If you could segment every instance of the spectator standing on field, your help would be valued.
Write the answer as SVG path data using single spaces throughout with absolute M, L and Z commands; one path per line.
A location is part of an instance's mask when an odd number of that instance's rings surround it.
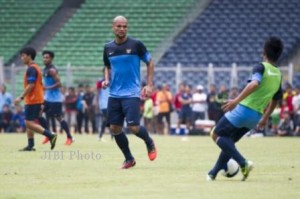
M 68 93 L 65 98 L 65 117 L 67 122 L 71 129 L 73 126 L 73 130 L 76 126 L 76 117 L 77 111 L 76 107 L 77 101 L 77 96 L 74 87 L 69 87 L 68 89 Z
M 203 120 L 205 119 L 205 115 L 207 106 L 207 95 L 203 92 L 204 88 L 202 85 L 198 85 L 196 88 L 196 92 L 192 94 L 192 125 L 194 128 L 195 122 L 198 119 Z
M 158 88 L 159 90 L 156 97 L 156 104 L 158 105 L 159 109 L 159 113 L 157 118 L 158 122 L 158 127 L 157 129 L 159 134 L 164 134 L 164 127 L 167 126 L 167 130 L 168 134 L 170 131 L 170 105 L 172 102 L 172 95 L 170 91 L 168 91 L 167 86 L 162 86 L 164 87 L 159 86 Z M 165 118 L 167 124 L 165 126 L 163 120 L 163 119 Z
M 213 121 L 217 122 L 219 117 L 219 108 L 218 104 L 216 100 L 217 90 L 215 85 L 211 83 L 209 91 L 207 98 L 208 110 L 208 116 L 209 120 L 213 120 Z
M 83 105 L 85 113 L 85 133 L 89 133 L 89 128 L 88 123 L 91 122 L 92 128 L 92 133 L 97 133 L 95 116 L 96 116 L 96 108 L 95 104 L 96 102 L 96 98 L 94 93 L 92 89 L 89 85 L 86 85 L 86 91 L 83 97 Z
M 0 125 L 2 122 L 1 118 L 2 118 L 3 107 L 4 105 L 8 105 L 9 107 L 9 109 L 11 109 L 12 101 L 12 95 L 8 92 L 6 90 L 6 86 L 7 85 L 4 84 L 0 85 Z

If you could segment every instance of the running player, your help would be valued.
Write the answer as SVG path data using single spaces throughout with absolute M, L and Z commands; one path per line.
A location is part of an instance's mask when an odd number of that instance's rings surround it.
M 153 75 L 154 65 L 150 55 L 143 43 L 140 41 L 127 36 L 127 28 L 128 24 L 126 18 L 122 16 L 118 16 L 113 19 L 112 29 L 115 35 L 115 39 L 105 45 L 103 57 L 105 68 L 105 79 L 102 84 L 102 88 L 110 87 L 110 95 L 108 103 L 108 121 L 111 131 L 115 138 L 117 144 L 125 157 L 125 160 L 122 166 L 123 169 L 127 169 L 135 166 L 136 162 L 130 151 L 127 137 L 122 130 L 125 117 L 126 119 L 127 125 L 130 131 L 140 138 L 144 140 L 146 144 L 148 152 L 148 158 L 152 161 L 157 157 L 157 151 L 153 141 L 146 129 L 142 126 L 140 126 L 140 77 L 140 60 L 144 61 L 147 66 L 147 85 L 142 90 L 143 93 L 149 96 L 151 95 L 153 87 Z
M 272 113 L 278 102 L 282 98 L 281 81 L 281 73 L 276 64 L 283 50 L 283 43 L 278 37 L 270 37 L 265 42 L 263 50 L 263 62 L 254 67 L 252 77 L 250 81 L 240 94 L 234 99 L 227 101 L 221 108 L 227 113 L 220 119 L 211 133 L 213 139 L 222 150 L 216 163 L 212 170 L 208 174 L 206 179 L 210 181 L 215 179 L 219 171 L 224 168 L 224 166 L 230 158 L 233 158 L 240 166 L 243 176 L 242 180 L 245 181 L 253 167 L 253 163 L 242 156 L 235 146 L 235 142 L 239 141 L 249 130 L 255 128 L 257 124 L 261 128 L 266 124 L 271 113 Z
M 44 128 L 40 125 L 36 123 L 40 118 L 41 108 L 44 101 L 43 94 L 42 74 L 38 65 L 34 61 L 36 54 L 36 50 L 30 47 L 24 47 L 20 52 L 21 58 L 23 63 L 27 65 L 27 69 L 24 75 L 24 90 L 20 96 L 15 99 L 14 104 L 18 105 L 23 99 L 25 104 L 25 122 L 27 130 L 28 145 L 24 148 L 19 151 L 35 151 L 34 146 L 34 137 L 33 132 L 36 132 L 45 136 L 50 140 L 51 150 L 54 149 L 57 138 L 57 135 L 52 133 L 48 130 Z M 43 121 L 46 120 L 42 117 Z
M 71 145 L 73 141 L 70 131 L 69 127 L 66 121 L 64 120 L 62 112 L 62 106 L 63 98 L 62 94 L 60 90 L 61 84 L 60 77 L 56 68 L 52 63 L 55 56 L 54 52 L 50 51 L 44 51 L 42 52 L 43 58 L 43 60 L 45 67 L 43 71 L 44 87 L 45 94 L 44 95 L 44 111 L 48 119 L 49 118 L 56 118 L 56 120 L 61 123 L 60 124 L 61 128 L 65 131 L 67 135 L 67 139 L 65 143 L 65 145 Z M 46 137 L 44 141 L 43 140 L 43 144 L 45 144 L 50 140 Z

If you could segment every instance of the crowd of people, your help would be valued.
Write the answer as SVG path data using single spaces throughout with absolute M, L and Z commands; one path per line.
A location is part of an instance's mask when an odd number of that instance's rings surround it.
M 217 89 L 216 85 L 211 85 L 207 93 L 203 85 L 199 85 L 193 86 L 185 83 L 181 83 L 178 88 L 177 92 L 174 95 L 170 90 L 170 85 L 157 86 L 153 92 L 152 96 L 144 99 L 141 110 L 145 125 L 148 126 L 150 132 L 153 132 L 159 134 L 167 134 L 171 133 L 171 115 L 173 111 L 177 118 L 177 127 L 175 131 L 180 131 L 180 126 L 185 123 L 187 132 L 195 128 L 195 124 L 196 120 L 212 120 L 216 122 L 222 117 L 224 113 L 221 108 L 222 104 L 227 100 L 236 97 L 238 94 L 238 89 L 234 87 L 229 91 L 225 85 L 221 85 L 219 89 Z
M 153 113 L 149 115 L 149 99 L 146 99 L 143 111 L 143 115 L 145 124 L 148 124 L 150 132 L 155 132 L 159 134 L 163 134 L 161 127 L 164 123 L 167 127 L 167 133 L 170 133 L 170 116 L 173 111 L 176 112 L 177 120 L 177 126 L 176 131 L 179 131 L 180 125 L 185 124 L 188 131 L 195 128 L 196 120 L 210 120 L 217 123 L 224 113 L 221 107 L 226 101 L 237 97 L 240 91 L 237 87 L 227 88 L 226 85 L 222 85 L 218 88 L 214 85 L 210 85 L 209 89 L 206 91 L 202 85 L 192 86 L 184 83 L 180 83 L 177 93 L 173 94 L 171 93 L 168 85 L 162 86 L 158 86 L 151 98 Z M 293 88 L 292 85 L 286 82 L 283 86 L 284 90 L 283 98 L 274 111 L 271 116 L 268 124 L 265 129 L 253 129 L 252 133 L 262 133 L 265 135 L 292 136 L 300 136 L 300 88 L 298 87 Z M 162 121 L 164 117 L 166 121 Z
M 15 106 L 13 109 L 12 102 L 13 104 L 13 99 L 11 93 L 6 91 L 6 87 L 3 83 L 1 86 L 0 84 L 0 132 L 25 132 L 26 127 L 25 126 L 25 116 L 24 111 L 22 106 Z
M 176 122 L 177 127 L 175 131 L 180 131 L 180 124 L 185 124 L 187 132 L 194 129 L 196 120 L 211 120 L 217 122 L 224 114 L 221 107 L 224 102 L 230 99 L 234 99 L 239 93 L 239 89 L 235 87 L 228 89 L 225 85 L 221 85 L 218 89 L 215 85 L 211 85 L 207 90 L 201 85 L 192 86 L 181 82 L 176 93 L 172 93 L 169 85 L 155 86 L 152 96 L 141 96 L 142 101 L 141 106 L 141 120 L 149 132 L 157 134 L 171 134 L 171 115 L 175 114 Z M 108 95 L 108 90 L 101 89 L 101 80 L 94 86 L 79 84 L 77 88 L 73 87 L 66 88 L 62 86 L 62 91 L 64 98 L 63 107 L 64 116 L 71 129 L 72 133 L 99 134 L 99 139 L 101 139 L 104 133 L 110 131 L 106 128 Z M 283 98 L 272 114 L 267 128 L 263 130 L 258 129 L 254 129 L 255 132 L 261 132 L 268 135 L 289 136 L 300 136 L 300 88 L 293 88 L 288 82 L 284 86 L 285 90 Z M 0 87 L 0 132 L 26 132 L 25 119 L 23 105 L 12 106 L 12 95 L 6 90 L 6 86 L 3 83 Z M 54 118 L 46 118 L 53 132 L 62 132 L 62 130 Z M 107 92 L 103 98 L 103 92 Z
M 96 96 L 92 88 L 88 85 L 79 84 L 77 89 L 70 87 L 66 90 L 64 86 L 61 88 L 64 98 L 63 102 L 64 116 L 68 124 L 72 127 L 73 133 L 83 133 L 81 132 L 89 133 L 90 129 L 93 133 L 97 133 L 96 124 L 96 114 L 98 113 L 96 107 L 97 103 L 95 103 L 96 99 Z M 26 129 L 25 124 L 25 118 L 24 107 L 21 105 L 13 105 L 12 95 L 6 91 L 6 87 L 3 83 L 0 88 L 0 132 L 25 132 Z M 55 119 L 52 117 L 48 118 L 46 114 L 47 121 L 51 128 L 55 132 L 62 132 Z M 89 121 L 91 124 L 91 129 L 89 126 Z

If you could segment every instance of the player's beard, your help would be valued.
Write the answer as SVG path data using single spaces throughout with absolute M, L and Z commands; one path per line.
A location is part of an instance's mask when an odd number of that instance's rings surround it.
M 120 33 L 115 35 L 117 36 L 116 37 L 121 40 L 125 38 L 126 38 L 126 33 Z

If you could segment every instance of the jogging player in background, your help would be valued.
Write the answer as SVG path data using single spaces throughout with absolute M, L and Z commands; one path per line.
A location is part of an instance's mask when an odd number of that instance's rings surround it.
M 43 110 L 48 118 L 55 118 L 59 122 L 61 127 L 65 132 L 67 136 L 67 141 L 66 139 L 65 145 L 71 145 L 73 141 L 70 131 L 69 126 L 65 120 L 64 121 L 62 110 L 63 101 L 63 97 L 60 89 L 61 85 L 60 77 L 56 68 L 52 63 L 55 56 L 54 52 L 50 51 L 43 51 L 42 53 L 43 57 L 43 61 L 45 66 L 43 71 L 44 87 L 44 110 Z M 46 137 L 44 141 L 43 140 L 43 144 L 45 144 L 50 140 Z
M 42 73 L 38 65 L 34 61 L 36 54 L 36 50 L 30 47 L 24 47 L 20 52 L 22 62 L 28 67 L 24 75 L 24 89 L 21 95 L 15 99 L 14 104 L 18 105 L 23 99 L 25 104 L 25 121 L 28 140 L 28 145 L 24 148 L 19 151 L 35 151 L 34 146 L 34 136 L 33 132 L 35 132 L 43 135 L 49 139 L 51 146 L 51 150 L 54 149 L 57 139 L 57 135 L 52 133 L 41 125 L 36 122 L 43 123 L 47 121 L 40 116 L 42 109 L 42 105 L 44 102 L 44 90 L 42 80 Z

